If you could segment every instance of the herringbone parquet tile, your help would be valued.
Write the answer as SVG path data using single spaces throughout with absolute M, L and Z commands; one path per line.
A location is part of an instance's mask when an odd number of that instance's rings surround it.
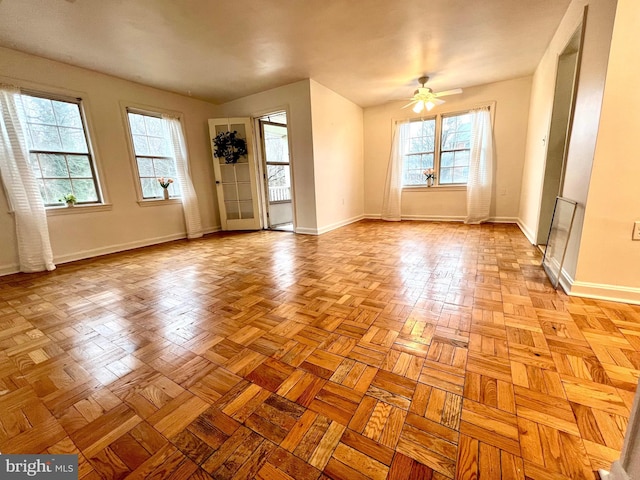
M 127 478 L 306 480 L 508 479 L 593 479 L 595 469 L 606 468 L 618 457 L 640 371 L 640 307 L 568 297 L 552 289 L 540 268 L 540 256 L 514 225 L 469 226 L 449 223 L 363 221 L 317 237 L 271 232 L 213 234 L 199 241 L 180 241 L 61 266 L 54 272 L 0 278 L 0 450 L 4 453 L 77 453 L 80 479 Z

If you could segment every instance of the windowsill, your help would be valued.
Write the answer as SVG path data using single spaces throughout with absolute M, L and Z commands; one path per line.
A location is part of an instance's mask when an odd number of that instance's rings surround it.
M 172 204 L 178 204 L 182 203 L 180 198 L 171 198 L 167 200 L 161 199 L 152 199 L 138 200 L 139 206 L 145 207 L 154 206 L 158 206 Z
M 112 204 L 94 204 L 90 205 L 76 205 L 72 207 L 61 206 L 59 207 L 46 207 L 47 216 L 53 216 L 73 214 L 84 213 L 91 213 L 104 211 L 108 211 L 112 210 Z
M 402 187 L 403 190 L 412 191 L 467 191 L 467 185 L 436 185 L 429 187 L 425 185 L 417 185 L 415 186 L 406 186 Z

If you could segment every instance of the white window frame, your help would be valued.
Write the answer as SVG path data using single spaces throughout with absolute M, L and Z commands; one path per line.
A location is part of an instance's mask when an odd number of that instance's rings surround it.
M 33 153 L 37 154 L 48 153 L 65 155 L 70 154 L 86 155 L 88 157 L 97 198 L 96 202 L 82 202 L 77 204 L 78 210 L 74 209 L 67 209 L 65 203 L 45 204 L 48 215 L 61 211 L 68 213 L 83 211 L 88 209 L 100 210 L 109 205 L 105 202 L 105 190 L 102 185 L 100 170 L 95 152 L 93 147 L 92 136 L 83 99 L 75 96 L 52 93 L 33 89 L 21 89 L 20 93 L 23 98 L 24 96 L 42 98 L 48 100 L 69 103 L 77 105 L 79 112 L 86 144 L 87 146 L 87 153 L 82 153 L 66 151 L 41 150 L 29 148 L 29 156 Z M 31 134 L 29 126 L 27 125 L 27 134 Z M 74 177 L 68 176 L 70 180 Z
M 163 114 L 166 114 L 178 117 L 179 120 L 184 129 L 184 121 L 181 113 L 153 107 L 126 102 L 121 102 L 121 109 L 124 125 L 126 132 L 127 142 L 130 153 L 130 161 L 132 172 L 132 178 L 137 197 L 137 201 L 140 206 L 150 206 L 174 203 L 181 203 L 181 194 L 172 196 L 167 200 L 161 197 L 144 198 L 137 158 L 133 141 L 133 135 L 128 114 L 131 113 L 161 118 Z M 174 155 L 162 158 L 171 158 L 175 165 L 175 160 Z M 177 181 L 176 177 L 172 180 Z M 156 156 L 153 158 L 161 158 Z
M 494 115 L 496 106 L 496 102 L 483 102 L 472 106 L 458 107 L 440 111 L 427 116 L 411 117 L 405 120 L 411 122 L 435 119 L 434 158 L 434 171 L 436 178 L 433 187 L 426 187 L 426 178 L 424 184 L 403 184 L 402 188 L 407 190 L 416 189 L 431 189 L 466 190 L 468 183 L 452 183 L 440 184 L 440 166 L 442 150 L 441 149 L 441 140 L 442 118 L 447 117 L 454 116 L 470 112 L 475 109 L 482 108 L 489 108 L 492 125 L 494 124 Z M 398 124 L 401 122 L 394 119 L 394 123 Z M 404 158 L 403 160 L 403 173 L 404 171 Z

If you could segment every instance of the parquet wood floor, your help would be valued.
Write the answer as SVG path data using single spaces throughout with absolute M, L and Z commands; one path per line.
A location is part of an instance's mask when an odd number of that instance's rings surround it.
M 270 480 L 495 479 L 595 479 L 594 471 L 617 460 L 640 371 L 640 307 L 575 298 L 553 291 L 540 266 L 540 254 L 514 225 L 467 226 L 449 223 L 363 221 L 317 237 L 271 232 L 214 234 L 198 241 L 180 241 L 61 266 L 54 272 L 0 278 L 0 451 L 4 453 L 78 453 L 81 478 L 261 479 Z

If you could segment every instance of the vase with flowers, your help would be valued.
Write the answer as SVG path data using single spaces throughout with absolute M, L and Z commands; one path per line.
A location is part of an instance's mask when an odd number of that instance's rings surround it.
M 173 179 L 171 178 L 160 177 L 157 180 L 162 188 L 163 190 L 163 196 L 164 200 L 168 200 L 170 198 L 168 190 L 169 186 L 173 183 Z
M 426 183 L 427 187 L 432 187 L 436 178 L 434 169 L 433 168 L 429 168 L 423 171 L 423 173 L 426 178 Z

